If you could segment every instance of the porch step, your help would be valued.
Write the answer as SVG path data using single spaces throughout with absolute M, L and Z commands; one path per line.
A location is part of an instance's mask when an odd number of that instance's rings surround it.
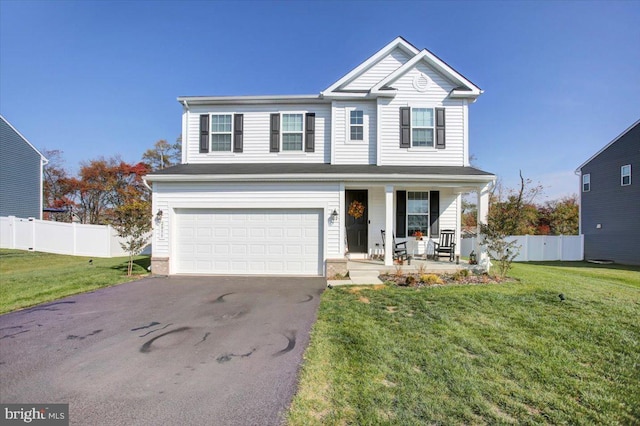
M 358 284 L 362 285 L 367 284 L 382 284 L 382 281 L 378 277 L 380 272 L 376 270 L 349 270 L 349 277 L 350 281 L 354 284 Z

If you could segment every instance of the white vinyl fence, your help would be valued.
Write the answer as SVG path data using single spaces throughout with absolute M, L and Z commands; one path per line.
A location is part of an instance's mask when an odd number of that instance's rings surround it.
M 523 236 L 510 236 L 506 238 L 509 241 L 517 240 L 516 245 L 520 246 L 520 252 L 514 261 L 578 261 L 583 260 L 583 236 L 549 236 L 525 235 Z M 476 237 L 464 238 L 461 241 L 461 256 L 468 256 L 470 252 L 474 249 L 476 242 Z
M 103 257 L 116 257 L 129 255 L 121 247 L 119 243 L 120 239 L 114 229 L 107 225 L 94 225 L 45 221 L 31 218 L 27 219 L 10 216 L 8 217 L 0 217 L 0 248 L 16 249 L 82 256 Z

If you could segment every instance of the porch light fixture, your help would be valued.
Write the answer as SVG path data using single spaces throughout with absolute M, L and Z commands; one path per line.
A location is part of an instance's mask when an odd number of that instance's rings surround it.
M 156 216 L 158 219 L 162 218 L 163 214 L 163 212 L 160 208 L 156 214 Z
M 336 209 L 335 208 L 331 214 L 331 217 L 332 221 L 336 221 L 338 217 L 338 213 Z

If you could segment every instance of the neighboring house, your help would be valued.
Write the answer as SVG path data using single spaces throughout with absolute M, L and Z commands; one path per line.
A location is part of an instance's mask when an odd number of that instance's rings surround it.
M 624 264 L 640 265 L 640 179 L 637 175 L 640 170 L 640 119 L 579 167 L 576 171 L 581 176 L 580 233 L 584 235 L 584 256 L 586 260 L 610 260 Z
M 461 194 L 476 191 L 479 199 L 479 221 L 486 217 L 489 188 L 496 176 L 469 166 L 469 124 L 468 107 L 483 92 L 474 84 L 426 49 L 420 51 L 400 36 L 318 95 L 268 96 L 185 96 L 177 99 L 183 105 L 182 128 L 182 164 L 149 174 L 145 179 L 153 185 L 154 233 L 152 263 L 153 273 L 327 275 L 346 272 L 346 254 L 352 259 L 382 253 L 381 230 L 386 230 L 388 244 L 393 232 L 398 241 L 409 239 L 418 230 L 436 240 L 442 229 L 454 229 L 459 242 Z M 350 207 L 365 207 L 360 218 L 349 214 Z M 385 265 L 393 265 L 392 250 L 385 250 Z
M 43 188 L 42 183 L 43 167 L 48 161 L 27 139 L 4 118 L 0 114 L 0 216 L 14 216 L 24 218 L 33 217 L 37 219 L 42 219 L 43 204 Z

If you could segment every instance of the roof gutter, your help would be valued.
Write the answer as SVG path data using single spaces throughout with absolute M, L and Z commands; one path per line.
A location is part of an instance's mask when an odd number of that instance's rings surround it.
M 290 182 L 311 181 L 332 182 L 336 181 L 365 182 L 401 182 L 411 181 L 447 183 L 446 182 L 475 184 L 495 182 L 496 175 L 436 175 L 414 174 L 354 174 L 350 173 L 340 174 L 297 173 L 295 174 L 232 174 L 206 174 L 190 175 L 186 174 L 166 175 L 146 175 L 143 180 L 153 182 L 242 182 L 253 181 Z

